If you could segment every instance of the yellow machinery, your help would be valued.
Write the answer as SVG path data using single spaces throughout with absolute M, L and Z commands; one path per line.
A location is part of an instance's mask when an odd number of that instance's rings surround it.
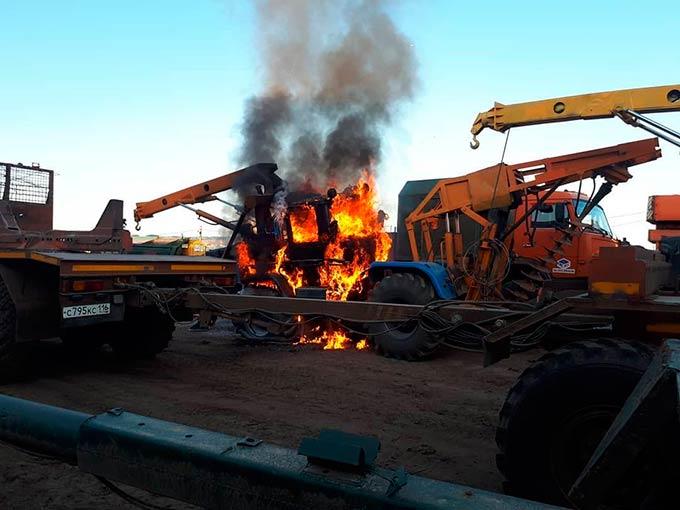
M 138 240 L 140 238 L 133 238 L 134 243 L 130 253 L 142 254 L 167 255 L 205 256 L 208 248 L 207 244 L 201 237 L 197 238 L 173 237 L 161 237 L 153 236 L 149 239 Z
M 670 85 L 593 93 L 506 105 L 498 102 L 489 110 L 478 114 L 471 129 L 473 137 L 470 145 L 474 150 L 480 146 L 476 136 L 486 128 L 500 132 L 504 132 L 514 127 L 574 120 L 585 120 L 618 117 L 628 124 L 642 128 L 671 143 L 680 146 L 680 133 L 673 130 L 641 114 L 674 111 L 680 111 L 680 85 Z

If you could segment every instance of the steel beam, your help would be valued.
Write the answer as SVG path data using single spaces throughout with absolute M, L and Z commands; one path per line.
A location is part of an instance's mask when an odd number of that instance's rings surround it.
M 4 395 L 0 395 L 0 439 L 37 453 L 53 457 L 75 464 L 77 460 L 76 453 L 80 426 L 91 417 L 90 415 Z
M 533 314 L 540 313 L 550 307 L 537 310 L 530 308 L 523 304 L 488 302 L 471 303 L 453 300 L 436 302 L 424 305 L 347 301 L 332 301 L 302 298 L 228 294 L 209 292 L 188 292 L 185 297 L 187 307 L 196 311 L 211 311 L 218 314 L 237 314 L 256 311 L 272 314 L 281 314 L 332 317 L 355 323 L 384 322 L 396 322 L 417 317 L 425 306 L 429 306 L 441 316 L 449 321 L 460 322 L 482 323 L 492 329 L 500 327 L 504 331 L 520 320 L 529 320 L 532 324 L 536 321 Z M 542 320 L 549 318 L 557 323 L 578 323 L 600 321 L 605 325 L 611 319 L 604 315 L 564 313 L 566 309 L 575 307 L 570 305 L 558 311 L 551 309 L 553 313 L 548 313 Z M 167 289 L 168 296 L 172 296 L 175 291 Z M 500 343 L 493 339 L 489 344 Z M 502 318 L 498 325 L 493 323 Z M 502 334 L 500 340 L 507 339 Z
M 419 305 L 395 304 L 347 301 L 333 301 L 314 299 L 266 296 L 244 295 L 212 293 L 189 293 L 186 298 L 187 307 L 198 310 L 212 307 L 216 312 L 220 309 L 233 313 L 252 311 L 259 311 L 267 313 L 272 313 L 298 315 L 321 315 L 335 317 L 357 322 L 386 321 L 395 321 L 404 320 L 415 317 L 420 313 L 423 307 Z M 443 316 L 450 318 L 457 312 L 450 307 L 441 308 Z
M 248 437 L 236 437 L 126 412 L 118 408 L 93 416 L 0 395 L 0 439 L 46 454 L 58 453 L 60 458 L 75 460 L 81 471 L 210 509 L 243 508 L 425 509 L 490 510 L 512 509 L 545 510 L 555 507 L 449 483 L 407 474 L 404 470 L 390 470 L 372 466 L 370 462 L 329 464 L 316 462 L 320 452 L 308 439 L 301 451 L 310 451 L 309 456 Z M 325 452 L 333 452 L 332 458 L 352 458 L 338 448 L 375 446 L 375 441 L 337 432 L 323 437 Z M 340 439 L 339 445 L 327 444 L 333 436 Z

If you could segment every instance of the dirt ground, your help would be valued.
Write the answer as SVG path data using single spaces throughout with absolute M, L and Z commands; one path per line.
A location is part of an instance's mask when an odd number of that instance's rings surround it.
M 522 354 L 485 369 L 479 354 L 451 351 L 429 362 L 409 363 L 387 359 L 366 351 L 333 351 L 245 345 L 235 340 L 226 323 L 211 332 L 193 332 L 181 325 L 170 348 L 153 361 L 121 364 L 104 351 L 87 360 L 71 360 L 58 342 L 43 344 L 38 355 L 41 361 L 36 378 L 29 382 L 0 386 L 3 393 L 96 414 L 112 407 L 237 435 L 247 435 L 295 449 L 304 436 L 313 435 L 321 428 L 338 428 L 352 433 L 377 435 L 383 443 L 378 463 L 387 467 L 404 466 L 409 472 L 491 490 L 500 490 L 501 479 L 494 466 L 495 447 L 493 439 L 498 410 L 510 385 L 537 352 Z M 0 444 L 0 509 L 109 509 L 132 508 L 94 478 L 73 468 L 50 460 L 36 458 Z M 190 507 L 134 490 L 143 500 L 175 509 Z

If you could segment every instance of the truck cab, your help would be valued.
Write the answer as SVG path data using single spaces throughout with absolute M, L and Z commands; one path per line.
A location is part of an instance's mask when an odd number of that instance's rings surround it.
M 524 257 L 550 259 L 548 249 L 556 249 L 565 235 L 564 231 L 568 225 L 579 223 L 578 216 L 583 210 L 588 200 L 588 196 L 570 191 L 559 191 L 552 194 L 541 207 L 528 217 L 523 227 L 517 228 L 513 233 L 510 247 L 517 254 Z M 599 252 L 602 247 L 615 247 L 620 244 L 614 237 L 605 213 L 601 206 L 596 205 L 581 222 L 584 226 L 583 230 L 572 237 L 568 242 L 561 245 L 553 260 L 549 260 L 547 265 L 554 280 L 577 279 L 585 281 L 590 273 L 590 262 Z M 520 216 L 536 204 L 536 197 L 529 195 L 517 209 L 516 215 Z M 569 281 L 570 286 L 575 282 Z

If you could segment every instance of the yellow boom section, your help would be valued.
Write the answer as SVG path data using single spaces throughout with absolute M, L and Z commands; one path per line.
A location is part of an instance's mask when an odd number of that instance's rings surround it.
M 486 127 L 499 132 L 504 132 L 513 127 L 582 119 L 594 119 L 620 116 L 628 122 L 625 116 L 620 114 L 627 112 L 640 113 L 651 113 L 671 111 L 680 111 L 680 85 L 669 85 L 586 94 L 506 105 L 496 102 L 490 110 L 480 113 L 475 120 L 471 129 L 473 136 L 472 148 L 476 148 L 478 144 L 476 136 Z

